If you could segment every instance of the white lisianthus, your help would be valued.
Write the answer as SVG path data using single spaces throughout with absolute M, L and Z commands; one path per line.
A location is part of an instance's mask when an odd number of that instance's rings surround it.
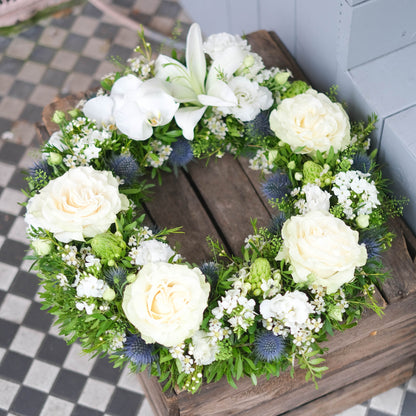
M 161 263 L 148 263 L 138 272 L 137 279 L 125 288 L 122 306 L 127 318 L 138 330 L 144 340 L 148 343 L 158 343 L 167 347 L 174 347 L 191 337 L 199 328 L 203 318 L 203 313 L 207 305 L 210 287 L 201 271 L 197 268 L 190 269 L 187 265 L 174 264 L 159 262 Z
M 271 92 L 265 87 L 259 86 L 258 82 L 252 81 L 242 76 L 232 77 L 228 85 L 231 89 L 237 98 L 238 102 L 236 106 L 226 107 L 220 107 L 219 109 L 226 114 L 231 114 L 240 120 L 244 122 L 253 120 L 258 115 L 261 110 L 265 110 L 271 107 L 273 100 Z
M 353 280 L 356 267 L 364 266 L 367 260 L 367 252 L 364 244 L 358 244 L 359 236 L 358 232 L 351 229 L 340 219 L 327 212 L 315 210 L 302 215 L 293 216 L 284 223 L 282 230 L 283 246 L 275 259 L 280 260 L 284 259 L 289 262 L 293 271 L 292 276 L 296 283 L 309 281 L 326 288 L 327 293 L 333 293 L 344 284 Z
M 283 142 L 289 144 L 292 150 L 303 148 L 298 153 L 307 154 L 312 154 L 318 150 L 321 152 L 327 152 L 332 145 L 335 152 L 342 150 L 351 142 L 350 131 L 350 123 L 347 115 L 341 104 L 332 102 L 325 94 L 320 93 L 310 88 L 309 90 L 294 97 L 284 99 L 279 105 L 277 109 L 273 110 L 270 116 L 270 127 L 279 139 Z
M 193 354 L 195 361 L 197 365 L 208 365 L 215 361 L 216 355 L 219 350 L 218 344 L 216 342 L 212 342 L 212 338 L 205 331 L 199 330 L 193 334 L 192 338 Z
M 266 320 L 270 318 L 277 319 L 281 321 L 290 328 L 296 328 L 301 326 L 306 323 L 310 314 L 314 312 L 314 308 L 308 301 L 307 295 L 303 292 L 302 292 L 296 290 L 292 292 L 287 292 L 283 295 L 279 294 L 274 297 L 275 298 L 263 300 L 260 305 L 260 315 Z
M 129 204 L 127 197 L 119 193 L 117 181 L 110 171 L 98 171 L 90 167 L 77 167 L 68 171 L 63 175 L 51 181 L 36 195 L 29 200 L 25 217 L 25 221 L 34 228 L 42 228 L 53 233 L 56 239 L 66 243 L 74 240 L 79 241 L 84 241 L 84 237 L 91 237 L 104 232 L 115 222 L 117 213 L 128 208 Z
M 151 240 L 146 240 L 140 243 L 138 247 L 133 251 L 134 257 L 134 261 L 136 265 L 144 265 L 148 263 L 165 262 L 169 262 L 167 261 L 176 254 L 168 244 L 154 239 L 149 239 Z
M 303 186 L 302 190 L 305 195 L 306 201 L 306 212 L 317 210 L 328 212 L 330 208 L 330 199 L 331 195 L 327 191 L 323 191 L 318 185 L 314 184 L 308 184 Z

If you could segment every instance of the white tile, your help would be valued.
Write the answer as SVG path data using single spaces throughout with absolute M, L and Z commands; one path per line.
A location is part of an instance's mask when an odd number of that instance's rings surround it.
M 52 386 L 60 369 L 53 365 L 42 362 L 43 361 L 33 360 L 30 368 L 24 380 L 23 384 L 38 390 L 48 393 Z
M 60 330 L 59 325 L 55 325 L 54 322 L 55 322 L 57 318 L 55 318 L 49 329 L 48 333 L 51 335 L 61 338 L 64 338 L 59 334 Z
M 1 248 L 6 238 L 5 236 L 0 236 L 0 248 Z
M 404 394 L 403 389 L 396 387 L 385 392 L 372 398 L 370 402 L 371 408 L 387 413 L 395 415 L 399 413 L 403 395 Z
M 145 399 L 142 403 L 139 412 L 137 416 L 154 416 L 154 413 L 147 399 Z
M 23 217 L 19 216 L 17 216 L 8 234 L 8 238 L 21 242 L 28 245 L 30 242 L 27 236 L 27 223 L 25 222 Z
M 11 344 L 10 349 L 12 350 L 34 358 L 46 334 L 43 333 L 24 326 L 20 326 Z
M 18 268 L 14 266 L 6 264 L 7 263 L 0 262 L 0 289 L 6 291 L 10 288 L 10 286 L 14 279 L 18 270 Z
M 126 366 L 122 371 L 121 377 L 120 378 L 117 384 L 117 386 L 135 393 L 143 394 L 144 396 L 144 392 L 138 378 L 137 374 L 131 373 L 128 368 L 128 366 Z
M 0 364 L 2 360 L 6 351 L 4 348 L 0 348 Z
M 356 405 L 336 415 L 337 416 L 364 416 L 366 415 L 367 407 L 366 407 L 362 405 Z M 138 416 L 143 416 L 139 414 Z
M 0 197 L 0 204 L 2 212 L 9 213 L 9 214 L 18 215 L 21 211 L 23 207 L 18 204 L 25 202 L 27 198 L 21 191 L 13 190 L 15 189 L 5 188 L 2 193 Z
M 85 375 L 89 375 L 94 364 L 96 360 L 90 359 L 88 355 L 82 355 L 82 350 L 80 345 L 76 343 L 71 345 L 70 350 L 65 360 L 63 367 L 71 370 Z
M 71 413 L 74 407 L 73 403 L 63 400 L 53 396 L 48 396 L 41 413 L 40 412 L 40 416 L 70 416 Z
M 2 162 L 0 162 L 0 186 L 6 187 L 16 168 L 12 165 Z
M 416 393 L 416 375 L 412 375 L 414 376 L 409 380 L 407 389 L 412 392 Z
M 41 154 L 39 148 L 35 147 L 28 147 L 23 156 L 20 160 L 19 163 L 19 168 L 26 169 L 26 170 L 34 166 L 35 162 L 40 160 L 41 158 Z
M 25 259 L 23 259 L 22 264 L 21 262 L 20 268 L 25 271 L 28 272 L 35 274 L 36 274 L 36 272 L 30 269 L 33 264 L 33 260 Z M 30 256 L 34 254 L 33 250 L 30 249 L 26 251 L 26 255 L 29 256 Z
M 15 295 L 11 294 L 7 294 L 0 308 L 0 318 L 16 323 L 20 324 L 23 320 L 29 307 L 30 307 L 31 301 Z
M 19 385 L 5 380 L 0 378 L 0 409 L 5 409 L 7 410 L 10 406 L 20 386 Z
M 105 410 L 113 392 L 114 392 L 115 387 L 107 383 L 102 382 L 91 378 L 89 378 L 78 401 L 81 404 L 101 411 Z

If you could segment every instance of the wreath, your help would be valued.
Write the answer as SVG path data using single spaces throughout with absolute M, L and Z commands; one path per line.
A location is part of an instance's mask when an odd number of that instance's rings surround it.
M 108 355 L 116 368 L 128 364 L 133 372 L 147 369 L 164 383 L 164 390 L 174 386 L 196 393 L 200 385 L 226 377 L 231 386 L 241 377 L 275 376 L 296 364 L 316 383 L 326 369 L 321 344 L 335 330 L 344 330 L 356 324 L 364 308 L 383 314 L 374 297 L 375 287 L 385 279 L 380 253 L 389 247 L 393 237 L 386 227 L 387 218 L 401 214 L 403 201 L 392 199 L 370 147 L 369 135 L 375 126 L 375 115 L 366 122 L 350 122 L 344 107 L 336 101 L 335 90 L 323 95 L 301 81 L 292 81 L 290 71 L 265 67 L 261 57 L 252 51 L 245 38 L 224 33 L 212 35 L 204 42 L 197 23 L 189 29 L 185 58 L 160 54 L 154 59 L 142 32 L 136 56 L 103 80 L 101 91 L 66 114 L 57 110 L 52 119 L 60 128 L 41 149 L 43 157 L 28 172 L 26 215 L 31 242 L 33 265 L 40 278 L 43 307 L 56 317 L 61 333 L 70 344 L 79 339 L 85 352 L 95 356 Z M 259 228 L 253 220 L 253 233 L 247 237 L 240 256 L 229 255 L 219 243 L 211 240 L 212 260 L 198 265 L 189 263 L 165 241 L 167 236 L 180 230 L 148 227 L 139 206 L 149 195 L 149 178 L 161 178 L 161 172 L 174 172 L 194 159 L 220 157 L 226 152 L 250 157 L 250 167 L 264 174 L 263 192 L 277 213 L 269 227 Z

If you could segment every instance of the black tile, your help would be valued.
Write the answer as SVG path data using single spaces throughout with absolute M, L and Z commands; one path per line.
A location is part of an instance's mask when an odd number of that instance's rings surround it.
M 6 295 L 6 292 L 2 290 L 0 290 L 0 307 Z
M 48 64 L 53 58 L 56 52 L 56 50 L 42 45 L 36 45 L 33 50 L 29 58 L 32 61 Z
M 21 263 L 23 258 L 27 253 L 29 246 L 22 243 L 12 240 L 6 239 L 6 240 L 0 249 L 0 261 L 9 264 L 19 267 Z
M 10 292 L 17 295 L 30 299 L 33 299 L 38 289 L 38 285 L 39 279 L 33 274 L 20 270 L 16 275 L 13 283 L 10 288 Z
M 0 36 L 0 53 L 4 53 L 10 44 L 12 40 L 12 37 Z
M 13 224 L 16 217 L 13 215 L 1 212 L 0 213 L 0 234 L 3 235 L 7 235 L 10 230 L 10 229 Z
M 63 48 L 74 52 L 81 52 L 85 45 L 88 39 L 86 37 L 72 33 L 70 33 L 67 37 L 63 44 Z
M 373 409 L 370 408 L 366 416 L 392 416 L 388 413 L 386 413 Z
M 136 416 L 144 398 L 142 395 L 128 391 L 123 389 L 117 388 L 114 393 L 108 406 L 107 407 L 106 412 L 114 416 Z
M 13 164 L 17 164 L 20 160 L 24 154 L 26 150 L 26 147 L 12 142 L 5 142 L 3 146 L 0 150 L 0 160 Z
M 71 414 L 71 416 L 102 416 L 105 414 L 104 413 L 91 408 L 80 405 L 76 405 Z
M 80 374 L 66 369 L 62 369 L 59 373 L 52 388 L 50 393 L 56 396 L 69 401 L 76 402 L 80 396 L 88 378 Z
M 0 409 L 0 416 L 7 416 L 8 412 L 6 410 Z
M 27 183 L 25 179 L 26 175 L 20 169 L 16 169 L 10 180 L 9 179 L 8 187 L 19 190 L 26 188 L 27 188 Z
M 416 393 L 411 392 L 407 391 L 403 402 L 401 416 L 414 416 L 416 412 Z
M 128 8 L 126 9 L 131 9 L 135 4 L 135 0 L 118 0 L 117 3 L 118 6 Z
M 94 36 L 105 39 L 114 39 L 117 34 L 119 30 L 119 26 L 117 26 L 107 23 L 103 22 L 99 24 L 94 33 Z
M 23 100 L 27 100 L 32 93 L 35 87 L 35 85 L 31 83 L 19 80 L 18 80 L 13 83 L 13 84 L 8 94 L 9 95 Z
M 135 9 L 134 9 L 130 11 L 128 16 L 133 20 L 140 23 L 144 25 L 148 25 L 150 22 L 153 16 L 142 13 L 141 13 Z
M 88 2 L 85 6 L 82 13 L 85 17 L 86 16 L 94 18 L 100 18 L 103 14 L 100 10 L 95 7 Z
M 38 351 L 37 357 L 42 360 L 58 366 L 62 365 L 69 351 L 69 347 L 66 343 L 63 338 L 59 338 L 55 336 L 48 334 L 44 339 Z
M 1 319 L 0 320 L 0 346 L 4 348 L 8 348 L 13 340 L 16 333 L 19 327 L 19 325 L 12 322 Z
M 91 376 L 111 383 L 116 385 L 121 375 L 120 368 L 114 368 L 112 362 L 111 364 L 106 356 L 102 358 L 97 359 L 91 372 Z
M 30 40 L 33 41 L 37 41 L 43 33 L 44 27 L 37 25 L 33 26 L 32 26 L 28 29 L 20 33 L 19 32 L 19 36 Z
M 36 123 L 41 121 L 41 120 L 43 108 L 44 107 L 33 104 L 28 103 L 25 107 L 21 115 L 20 114 L 20 118 L 32 123 Z
M 30 307 L 22 324 L 33 329 L 39 330 L 44 332 L 48 331 L 51 325 L 53 320 L 53 316 L 46 311 L 41 309 L 41 305 L 37 302 L 33 302 Z
M 16 75 L 20 70 L 22 67 L 25 61 L 7 56 L 3 56 L 3 59 L 1 59 L 0 64 L 0 73 L 4 73 L 12 75 Z
M 159 16 L 163 16 L 173 18 L 175 19 L 181 10 L 181 8 L 179 4 L 175 2 L 169 1 L 162 1 L 156 13 Z
M 26 376 L 32 362 L 31 358 L 15 352 L 11 351 L 7 351 L 0 365 L 0 375 L 7 379 L 18 382 L 22 382 Z
M 12 127 L 13 123 L 13 121 L 9 119 L 6 119 L 2 117 L 0 117 L 0 133 L 2 133 L 6 131 L 10 131 Z M 0 98 L 1 100 L 1 96 Z
M 21 415 L 28 416 L 38 416 L 42 409 L 47 398 L 47 394 L 40 391 L 23 385 L 15 397 L 13 402 L 9 410 Z
M 81 56 L 78 60 L 76 64 L 73 69 L 76 72 L 84 73 L 85 74 L 90 74 L 88 75 L 95 73 L 96 70 L 100 63 L 100 61 L 90 58 L 83 56 Z
M 72 26 L 77 17 L 77 16 L 71 14 L 61 18 L 53 19 L 51 23 L 51 24 L 58 27 L 62 29 L 70 29 Z
M 68 75 L 68 73 L 63 71 L 51 68 L 48 68 L 45 73 L 41 80 L 41 83 L 47 85 L 55 87 L 62 87 L 63 84 Z
M 113 57 L 118 59 L 122 62 L 125 62 L 132 54 L 132 50 L 129 48 L 124 47 L 116 44 L 113 44 L 110 48 L 108 53 L 108 57 Z

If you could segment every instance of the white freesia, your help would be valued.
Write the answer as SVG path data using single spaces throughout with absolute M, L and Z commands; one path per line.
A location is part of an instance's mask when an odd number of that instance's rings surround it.
M 169 245 L 163 242 L 153 239 L 149 239 L 151 240 L 146 240 L 140 243 L 138 247 L 134 251 L 134 260 L 136 265 L 143 265 L 149 263 L 164 262 L 168 262 L 169 259 L 175 255 L 175 253 Z
M 351 229 L 340 219 L 327 212 L 315 210 L 303 215 L 293 216 L 283 224 L 282 232 L 283 246 L 275 259 L 280 260 L 284 259 L 289 262 L 293 271 L 292 276 L 296 283 L 310 281 L 326 288 L 327 293 L 333 293 L 344 284 L 353 280 L 356 267 L 364 266 L 367 260 L 367 253 L 365 245 L 358 243 L 359 233 Z
M 156 61 L 156 77 L 169 82 L 172 88 L 171 93 L 178 102 L 192 105 L 178 109 L 175 115 L 175 119 L 178 125 L 182 130 L 185 138 L 192 140 L 194 136 L 194 129 L 208 106 L 220 106 L 225 107 L 237 105 L 237 99 L 231 89 L 223 79 L 231 76 L 240 65 L 244 58 L 239 48 L 232 48 L 228 51 L 228 55 L 214 61 L 207 75 L 206 62 L 203 47 L 201 30 L 198 24 L 194 23 L 190 28 L 187 36 L 186 57 L 186 67 L 178 61 L 165 55 L 159 55 Z
M 318 150 L 321 152 L 327 152 L 332 145 L 335 152 L 342 150 L 351 142 L 350 131 L 350 123 L 347 115 L 341 104 L 332 102 L 325 94 L 319 93 L 311 88 L 309 90 L 294 97 L 284 99 L 279 105 L 277 109 L 273 110 L 270 116 L 270 126 L 278 138 L 289 145 L 292 150 L 303 148 L 298 153 L 307 154 L 312 154 Z
M 93 98 L 86 103 L 83 110 L 86 116 L 101 125 L 107 126 L 114 123 L 121 132 L 125 134 L 130 138 L 136 140 L 147 140 L 153 133 L 153 127 L 166 125 L 172 120 L 179 106 L 179 105 L 168 92 L 168 87 L 165 83 L 158 79 L 151 79 L 142 81 L 133 75 L 129 74 L 121 78 L 114 83 L 111 91 L 110 96 L 100 96 Z
M 313 306 L 308 302 L 308 298 L 306 294 L 297 290 L 291 292 L 287 292 L 283 295 L 279 294 L 274 297 L 275 298 L 263 300 L 260 305 L 260 313 L 264 320 L 271 318 L 281 320 L 284 324 L 290 328 L 296 328 L 305 324 L 310 314 L 314 312 Z
M 195 361 L 197 365 L 208 365 L 215 361 L 216 355 L 219 351 L 218 343 L 212 342 L 212 338 L 211 338 L 206 331 L 198 330 L 193 334 L 192 339 L 192 350 Z
M 305 195 L 306 201 L 306 210 L 307 212 L 315 210 L 319 210 L 323 211 L 328 212 L 330 208 L 330 199 L 331 195 L 327 191 L 323 191 L 318 185 L 314 184 L 308 184 L 303 186 L 302 190 Z
M 63 135 L 61 130 L 58 130 L 51 135 L 47 143 L 47 145 L 49 145 L 53 146 L 60 151 L 63 151 L 69 148 L 67 146 L 64 142 Z
M 84 241 L 84 237 L 91 237 L 104 232 L 115 222 L 117 213 L 128 208 L 129 204 L 127 197 L 119 193 L 117 181 L 110 171 L 97 171 L 90 167 L 77 167 L 68 171 L 63 175 L 51 181 L 35 196 L 29 199 L 25 219 L 28 224 L 35 228 L 42 228 L 53 233 L 56 239 L 65 243 L 73 240 Z
M 125 288 L 122 306 L 127 318 L 138 330 L 144 340 L 148 343 L 158 343 L 167 347 L 173 347 L 179 345 L 186 339 L 190 338 L 199 329 L 207 303 L 210 287 L 201 271 L 197 268 L 192 269 L 185 265 L 165 263 L 148 263 L 138 272 L 137 279 Z

